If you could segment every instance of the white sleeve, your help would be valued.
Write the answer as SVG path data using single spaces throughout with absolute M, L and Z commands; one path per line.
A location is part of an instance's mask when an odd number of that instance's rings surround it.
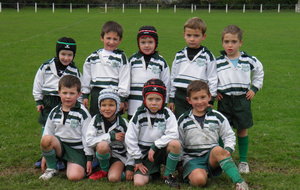
M 255 58 L 256 61 L 252 64 L 254 67 L 252 71 L 252 86 L 254 86 L 259 89 L 261 89 L 263 85 L 264 74 L 263 67 L 262 63 L 257 59 Z
M 51 112 L 50 113 L 47 119 L 44 129 L 42 137 L 43 136 L 48 135 L 55 136 L 55 130 L 56 126 L 55 125 L 52 121 L 49 116 L 50 116 Z
M 133 121 L 133 119 L 131 119 L 128 125 L 128 127 L 127 131 L 125 135 L 125 142 L 127 149 L 127 151 L 129 155 L 132 159 L 141 159 L 142 157 L 142 153 L 138 145 L 139 126 L 138 120 L 136 124 Z
M 120 68 L 119 75 L 118 93 L 120 97 L 125 98 L 127 98 L 129 96 L 130 90 L 130 76 L 131 78 L 130 71 L 130 65 L 127 60 L 126 56 L 124 55 L 122 58 L 122 64 Z
M 44 82 L 44 71 L 42 67 L 40 67 L 37 72 L 35 76 L 35 77 L 33 85 L 33 96 L 35 101 L 42 100 L 43 98 L 42 89 Z
M 220 132 L 220 136 L 224 144 L 224 148 L 228 147 L 234 151 L 235 149 L 236 139 L 235 134 L 230 125 L 228 121 L 225 117 L 224 118 L 223 116 L 224 120 L 221 124 Z
M 90 55 L 85 61 L 84 65 L 83 66 L 83 73 L 81 83 L 82 81 L 82 93 L 85 94 L 90 94 L 91 89 L 90 85 L 91 79 L 91 70 Z
M 164 83 L 167 89 L 165 90 L 167 91 L 166 98 L 166 103 L 168 103 L 169 96 L 171 83 L 170 82 L 170 71 L 169 67 L 166 62 L 164 63 L 168 66 L 165 68 L 163 68 L 161 75 L 161 79 Z
M 176 118 L 174 114 L 168 109 L 168 114 L 171 116 L 167 119 L 166 124 L 166 129 L 163 135 L 158 139 L 154 142 L 155 146 L 160 149 L 160 148 L 164 147 L 172 140 L 178 140 L 179 138 L 178 130 L 178 126 Z
M 85 154 L 86 156 L 89 155 L 94 155 L 94 151 L 91 147 L 90 148 L 87 144 L 86 138 L 87 130 L 89 124 L 91 120 L 91 118 L 90 114 L 86 111 L 86 114 L 89 116 L 84 120 L 82 122 L 82 141 L 84 149 Z
M 215 58 L 213 56 L 213 60 L 208 62 L 207 67 L 207 77 L 209 89 L 212 96 L 215 97 L 217 96 L 217 88 L 218 82 L 216 62 Z
M 178 71 L 177 71 L 180 66 L 179 64 L 176 64 L 176 54 L 174 60 L 172 64 L 171 74 L 170 83 L 170 87 L 169 98 L 175 98 L 176 87 L 174 85 L 174 81 L 178 73 Z

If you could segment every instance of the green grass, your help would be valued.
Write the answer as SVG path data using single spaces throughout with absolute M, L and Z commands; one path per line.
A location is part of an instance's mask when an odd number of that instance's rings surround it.
M 158 29 L 159 39 L 159 50 L 170 65 L 176 52 L 184 47 L 183 32 L 183 23 L 192 16 L 198 16 L 204 19 L 208 25 L 207 38 L 204 43 L 217 57 L 221 48 L 220 33 L 227 24 L 238 24 L 245 32 L 242 50 L 256 56 L 263 63 L 265 72 L 264 86 L 254 99 L 252 106 L 255 124 L 253 128 L 249 130 L 250 138 L 249 159 L 252 173 L 244 176 L 252 189 L 298 189 L 300 182 L 300 144 L 299 140 L 300 128 L 300 116 L 299 112 L 300 102 L 300 68 L 299 64 L 300 56 L 300 14 L 289 12 L 276 13 L 275 11 L 266 11 L 262 13 L 251 11 L 244 13 L 240 11 L 231 11 L 227 14 L 223 11 L 212 10 L 210 14 L 205 10 L 200 10 L 193 13 L 188 10 L 178 9 L 175 15 L 172 9 L 161 10 L 157 14 L 155 9 L 143 10 L 141 15 L 137 9 L 125 10 L 124 14 L 118 9 L 110 9 L 107 14 L 101 13 L 100 9 L 91 9 L 91 13 L 86 13 L 86 9 L 74 9 L 72 14 L 68 9 L 56 9 L 54 14 L 48 9 L 39 9 L 37 14 L 31 9 L 22 9 L 19 13 L 11 9 L 3 9 L 0 15 L 0 64 L 1 68 L 0 83 L 1 88 L 0 97 L 0 189 L 88 189 L 96 187 L 107 189 L 117 189 L 124 190 L 133 188 L 132 183 L 113 183 L 84 180 L 74 183 L 67 180 L 63 174 L 48 182 L 41 182 L 38 178 L 40 171 L 33 169 L 33 164 L 40 155 L 39 146 L 41 131 L 37 121 L 38 114 L 35 109 L 35 105 L 32 95 L 32 85 L 35 74 L 39 66 L 46 60 L 55 55 L 55 41 L 62 36 L 71 36 L 77 41 L 78 49 L 75 60 L 81 72 L 85 58 L 93 51 L 101 47 L 99 35 L 102 24 L 108 20 L 115 20 L 124 26 L 124 38 L 120 48 L 124 50 L 128 57 L 137 51 L 136 34 L 139 27 L 143 25 L 153 25 Z M 233 186 L 227 176 L 223 175 L 219 178 L 210 180 L 206 189 L 233 189 Z M 168 189 L 160 181 L 138 189 Z M 184 184 L 182 189 L 196 189 Z M 234 157 L 238 157 L 235 152 Z

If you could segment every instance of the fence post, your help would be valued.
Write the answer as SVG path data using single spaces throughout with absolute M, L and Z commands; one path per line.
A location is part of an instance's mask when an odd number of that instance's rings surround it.
M 157 13 L 159 13 L 159 4 L 157 4 Z
M 37 13 L 37 3 L 35 1 L 35 13 Z
M 211 11 L 211 4 L 209 4 L 208 9 L 209 14 Z
M 191 13 L 193 13 L 193 4 L 191 4 Z
M 176 5 L 174 5 L 174 13 L 176 13 Z
M 72 13 L 72 3 L 70 3 L 70 13 Z
M 226 13 L 228 13 L 228 4 L 226 4 Z
M 260 13 L 262 13 L 263 9 L 263 4 L 260 4 Z
M 142 4 L 140 2 L 139 7 L 139 11 L 141 14 L 142 10 Z
M 197 9 L 197 5 L 194 5 L 194 11 L 198 10 Z
M 2 11 L 2 3 L 0 1 L 0 14 Z
M 105 13 L 107 13 L 107 3 L 105 3 Z
M 89 13 L 89 8 L 90 8 L 88 3 L 87 6 L 87 13 Z
M 19 2 L 17 2 L 17 12 L 19 12 Z
M 278 13 L 280 13 L 280 4 L 278 4 Z
M 123 2 L 122 7 L 122 13 L 126 12 L 125 11 L 125 4 Z
M 52 11 L 54 14 L 55 10 L 55 5 L 56 4 L 52 3 Z
M 243 13 L 245 13 L 245 4 L 243 4 Z

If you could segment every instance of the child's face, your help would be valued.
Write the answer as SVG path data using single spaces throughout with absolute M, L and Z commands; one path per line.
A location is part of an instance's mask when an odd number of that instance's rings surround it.
M 81 93 L 77 91 L 77 87 L 72 87 L 70 88 L 62 86 L 60 90 L 59 91 L 59 95 L 61 99 L 62 105 L 63 112 L 64 111 L 70 111 L 71 108 L 75 106 L 77 100 L 81 94 Z
M 121 43 L 121 39 L 117 33 L 115 32 L 109 32 L 104 34 L 103 39 L 101 36 L 101 41 L 103 41 L 104 47 L 105 50 L 112 51 L 118 48 L 119 44 Z
M 235 59 L 239 57 L 240 55 L 240 48 L 242 45 L 242 41 L 238 39 L 238 34 L 236 34 L 226 33 L 223 38 L 222 43 L 222 45 L 229 59 Z
M 211 97 L 206 90 L 202 90 L 195 92 L 191 92 L 191 93 L 190 97 L 187 97 L 187 99 L 188 103 L 192 105 L 193 109 L 193 114 L 199 116 L 203 116 L 205 113 L 208 106 L 209 108 L 209 102 L 211 98 Z
M 155 113 L 161 109 L 163 105 L 161 104 L 163 104 L 163 100 L 161 96 L 157 94 L 152 93 L 146 96 L 146 98 L 145 103 L 147 108 L 153 113 Z
M 152 54 L 155 50 L 156 43 L 155 42 L 154 38 L 150 37 L 141 37 L 139 40 L 139 46 L 140 50 L 143 54 L 148 55 Z
M 201 33 L 203 32 L 199 29 L 185 28 L 184 33 L 184 38 L 189 48 L 193 48 L 195 49 L 200 47 L 201 46 L 201 42 L 206 39 L 206 35 Z
M 115 117 L 115 115 L 117 107 L 116 102 L 112 99 L 105 99 L 101 101 L 100 106 L 100 112 L 105 118 L 110 119 L 114 119 Z
M 72 61 L 74 57 L 73 51 L 67 50 L 63 50 L 59 51 L 59 59 L 62 64 L 66 66 L 70 64 Z

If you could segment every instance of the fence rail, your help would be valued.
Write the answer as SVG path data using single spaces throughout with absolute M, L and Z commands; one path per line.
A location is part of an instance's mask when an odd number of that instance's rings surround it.
M 149 4 L 112 4 L 108 3 L 102 4 L 87 4 L 65 3 L 22 3 L 16 2 L 18 3 L 0 3 L 0 13 L 5 9 L 16 9 L 17 12 L 24 8 L 33 8 L 34 12 L 38 12 L 38 9 L 51 8 L 54 14 L 56 8 L 65 9 L 69 9 L 71 13 L 74 9 L 81 8 L 85 8 L 89 12 L 91 8 L 99 8 L 103 9 L 106 14 L 109 9 L 121 9 L 123 13 L 127 9 L 138 9 L 141 13 L 143 9 L 155 9 L 158 14 L 160 9 L 173 9 L 175 14 L 178 9 L 190 9 L 192 13 L 197 10 L 207 10 L 209 13 L 213 10 L 223 10 L 227 13 L 231 10 L 241 10 L 244 14 L 248 10 L 256 10 L 262 12 L 265 10 L 273 10 L 279 13 L 282 10 L 287 10 L 291 11 L 300 12 L 300 4 L 290 5 L 292 4 L 220 4 L 216 3 L 206 4 L 176 4 L 171 5 Z

